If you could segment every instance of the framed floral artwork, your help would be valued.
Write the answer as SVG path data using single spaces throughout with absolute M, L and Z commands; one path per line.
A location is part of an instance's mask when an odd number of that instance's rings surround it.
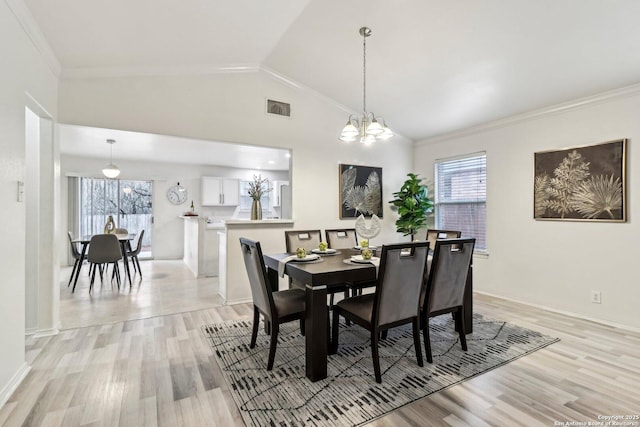
M 626 222 L 626 138 L 599 144 L 572 148 L 534 153 L 534 219 L 539 220 L 603 221 L 614 222 Z
M 383 218 L 382 195 L 382 168 L 357 165 L 339 164 L 339 181 L 340 219 L 355 218 L 362 214 L 366 217 L 370 217 L 375 214 L 380 218 Z

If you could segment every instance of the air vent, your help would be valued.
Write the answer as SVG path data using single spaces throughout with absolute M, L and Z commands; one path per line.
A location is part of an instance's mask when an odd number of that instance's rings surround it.
M 266 112 L 269 114 L 287 117 L 291 117 L 291 107 L 289 103 L 287 103 L 270 99 L 266 99 Z

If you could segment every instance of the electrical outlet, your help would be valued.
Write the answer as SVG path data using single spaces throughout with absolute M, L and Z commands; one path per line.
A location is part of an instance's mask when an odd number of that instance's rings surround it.
M 601 292 L 599 291 L 591 291 L 591 302 L 597 304 L 601 304 Z

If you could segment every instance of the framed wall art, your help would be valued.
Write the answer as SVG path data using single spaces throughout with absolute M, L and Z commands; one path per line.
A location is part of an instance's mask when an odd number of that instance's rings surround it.
M 558 150 L 540 152 L 534 153 L 534 218 L 538 220 L 603 221 L 614 222 L 626 222 L 626 138 L 599 144 Z
M 383 218 L 382 195 L 382 168 L 357 165 L 339 164 L 339 188 L 340 210 L 340 219 L 355 218 L 362 214 L 366 217 L 370 217 L 375 214 L 380 218 Z

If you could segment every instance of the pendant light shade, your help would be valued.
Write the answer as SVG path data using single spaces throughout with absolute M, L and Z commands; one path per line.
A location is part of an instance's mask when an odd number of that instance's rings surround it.
M 107 143 L 110 144 L 110 163 L 103 168 L 102 172 L 105 177 L 112 179 L 117 177 L 120 173 L 120 169 L 113 163 L 112 156 L 113 145 L 116 141 L 112 139 L 107 139 Z

